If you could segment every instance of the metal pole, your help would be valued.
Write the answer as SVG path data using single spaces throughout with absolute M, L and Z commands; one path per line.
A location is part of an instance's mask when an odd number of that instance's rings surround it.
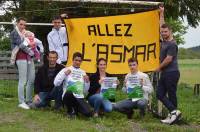
M 159 2 L 147 1 L 139 1 L 123 0 L 37 0 L 40 1 L 46 1 L 50 2 L 48 1 L 63 2 L 74 2 L 89 3 L 98 3 L 103 4 L 103 3 L 107 4 L 105 3 L 116 4 L 124 4 L 139 5 L 152 5 L 156 6 L 160 4 L 163 4 L 163 2 Z
M 53 24 L 51 23 L 26 23 L 26 25 L 35 26 L 53 26 Z M 0 22 L 0 25 L 15 25 L 17 23 L 9 22 Z M 61 25 L 64 26 L 64 24 Z

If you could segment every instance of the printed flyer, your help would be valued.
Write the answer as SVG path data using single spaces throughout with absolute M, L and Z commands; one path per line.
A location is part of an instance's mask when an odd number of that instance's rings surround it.
M 128 98 L 132 99 L 133 101 L 137 100 L 141 98 L 143 98 L 143 91 L 140 83 L 141 81 L 141 79 L 136 75 L 132 75 L 128 76 L 127 80 L 126 85 L 128 96 Z
M 67 89 L 68 91 L 72 91 L 75 95 L 79 96 L 83 96 L 84 82 L 83 76 L 82 72 L 79 71 L 81 70 L 71 69 L 71 73 L 69 74 L 68 79 Z
M 101 85 L 101 93 L 103 94 L 104 98 L 112 100 L 115 100 L 116 93 L 117 83 L 117 77 L 105 77 Z

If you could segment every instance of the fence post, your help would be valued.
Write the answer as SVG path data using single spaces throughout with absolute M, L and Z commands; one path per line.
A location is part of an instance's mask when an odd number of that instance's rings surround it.
M 195 84 L 194 87 L 194 95 L 199 95 L 200 88 L 200 84 Z

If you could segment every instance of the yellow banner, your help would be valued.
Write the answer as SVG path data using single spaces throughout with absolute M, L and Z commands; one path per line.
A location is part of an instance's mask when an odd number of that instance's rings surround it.
M 69 42 L 69 53 L 67 66 L 72 65 L 72 57 L 74 52 L 81 52 L 84 56 L 83 62 L 81 66 L 82 69 L 89 73 L 93 73 L 96 72 L 96 60 L 99 58 L 103 58 L 108 59 L 107 72 L 111 74 L 125 74 L 129 72 L 127 60 L 131 57 L 136 57 L 139 62 L 139 70 L 145 72 L 151 71 L 155 69 L 159 64 L 159 55 L 160 51 L 159 38 L 159 19 L 158 10 L 146 12 L 141 13 L 124 15 L 114 16 L 99 17 L 93 18 L 83 18 L 65 19 L 65 24 L 66 24 Z

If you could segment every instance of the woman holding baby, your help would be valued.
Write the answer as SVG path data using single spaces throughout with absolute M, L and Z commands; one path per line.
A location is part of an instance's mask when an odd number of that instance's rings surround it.
M 26 30 L 26 19 L 24 18 L 18 18 L 17 21 L 16 27 L 14 29 L 11 33 L 10 38 L 11 36 L 11 45 L 12 51 L 11 60 L 11 64 L 16 63 L 18 70 L 19 74 L 18 89 L 18 97 L 19 103 L 18 107 L 25 109 L 29 109 L 28 103 L 31 103 L 32 99 L 32 92 L 34 83 L 35 75 L 35 68 L 33 58 L 34 56 L 38 61 L 40 58 L 40 53 L 44 52 L 43 51 L 43 49 L 42 42 L 34 37 L 34 34 L 31 32 Z M 26 96 L 24 96 L 24 87 L 26 87 Z M 37 51 L 37 46 L 39 47 L 40 51 L 38 49 Z

